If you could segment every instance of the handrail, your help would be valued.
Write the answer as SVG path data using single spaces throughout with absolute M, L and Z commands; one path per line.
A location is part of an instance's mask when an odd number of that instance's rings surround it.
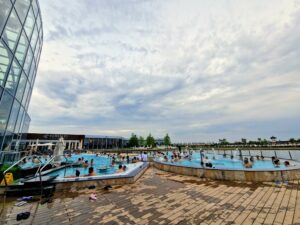
M 54 157 L 50 158 L 50 160 L 46 162 L 43 166 L 41 164 L 39 167 L 37 171 L 36 172 L 35 176 L 37 176 L 39 172 L 40 171 L 41 171 L 48 165 L 49 165 L 50 162 L 53 161 L 56 156 L 52 156 Z
M 28 157 L 26 156 L 23 157 L 15 163 L 12 165 L 7 169 L 3 172 L 3 175 L 5 175 L 5 173 L 6 173 L 11 169 L 18 164 L 23 160 Z
M 30 156 L 25 156 L 23 157 L 8 168 L 4 171 L 3 172 L 3 177 L 5 186 L 4 190 L 3 205 L 1 212 L 2 214 L 2 211 L 4 208 L 6 200 L 6 196 L 7 190 L 8 185 L 5 177 L 5 174 L 15 166 L 19 164 L 21 162 L 26 158 Z M 41 163 L 42 163 L 40 159 L 38 157 L 38 159 L 40 162 Z M 30 157 L 32 157 L 31 155 Z

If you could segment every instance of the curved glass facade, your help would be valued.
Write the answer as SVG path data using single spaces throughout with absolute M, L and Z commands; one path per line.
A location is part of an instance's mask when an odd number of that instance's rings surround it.
M 43 41 L 43 37 L 42 22 L 39 5 L 37 0 L 0 0 L 0 150 L 13 149 L 15 144 L 20 137 L 22 133 L 27 132 L 30 124 L 30 118 L 27 112 L 30 101 L 36 75 L 39 60 Z

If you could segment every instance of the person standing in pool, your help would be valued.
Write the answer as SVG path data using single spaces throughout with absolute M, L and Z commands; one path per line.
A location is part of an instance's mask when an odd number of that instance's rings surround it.
M 124 167 L 120 164 L 117 171 L 116 172 L 116 173 L 120 173 L 124 172 L 123 168 Z
M 93 167 L 89 167 L 88 171 L 88 175 L 86 176 L 94 176 L 97 174 L 94 172 L 94 168 Z
M 87 160 L 81 165 L 84 167 L 88 167 L 88 165 L 89 165 Z

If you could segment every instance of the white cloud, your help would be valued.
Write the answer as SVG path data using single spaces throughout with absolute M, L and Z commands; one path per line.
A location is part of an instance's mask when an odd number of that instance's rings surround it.
M 300 112 L 300 104 L 297 100 L 300 93 L 299 66 L 300 11 L 296 1 L 217 1 L 192 0 L 162 1 L 155 0 L 147 1 L 81 1 L 77 0 L 55 1 L 40 0 L 44 24 L 45 38 L 41 61 L 30 108 L 32 119 L 31 131 L 47 131 L 44 127 L 53 132 L 96 133 L 128 136 L 132 131 L 144 135 L 151 132 L 156 136 L 161 136 L 168 131 L 176 141 L 216 140 L 221 136 L 232 139 L 242 136 L 253 137 L 258 129 L 258 135 L 270 136 L 280 120 L 293 121 Z M 289 132 L 276 131 L 284 138 L 297 135 L 299 128 L 294 128 Z M 249 129 L 248 123 L 255 123 L 258 127 Z M 299 124 L 290 122 L 295 127 Z

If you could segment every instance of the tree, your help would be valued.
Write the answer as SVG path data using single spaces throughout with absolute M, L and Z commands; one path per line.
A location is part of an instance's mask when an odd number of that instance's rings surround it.
M 150 147 L 154 147 L 155 145 L 155 140 L 153 136 L 152 137 L 151 133 L 147 136 L 146 141 L 146 145 Z
M 171 140 L 168 134 L 166 134 L 166 136 L 164 138 L 164 145 L 169 146 L 171 145 Z
M 289 141 L 291 143 L 295 143 L 297 141 L 293 138 L 290 138 Z
M 270 143 L 265 139 L 262 140 L 262 145 L 268 145 Z
M 224 138 L 225 139 L 219 139 L 220 146 L 221 145 L 226 145 L 230 143 Z
M 132 133 L 132 134 L 129 140 L 129 146 L 131 147 L 135 147 L 139 145 L 139 142 L 136 134 Z
M 140 147 L 144 147 L 145 145 L 145 139 L 141 136 L 140 135 L 138 142 Z
M 276 142 L 277 138 L 278 137 L 272 136 L 269 138 L 273 141 L 271 142 Z
M 244 145 L 247 144 L 247 139 L 246 138 L 242 138 L 241 141 Z

